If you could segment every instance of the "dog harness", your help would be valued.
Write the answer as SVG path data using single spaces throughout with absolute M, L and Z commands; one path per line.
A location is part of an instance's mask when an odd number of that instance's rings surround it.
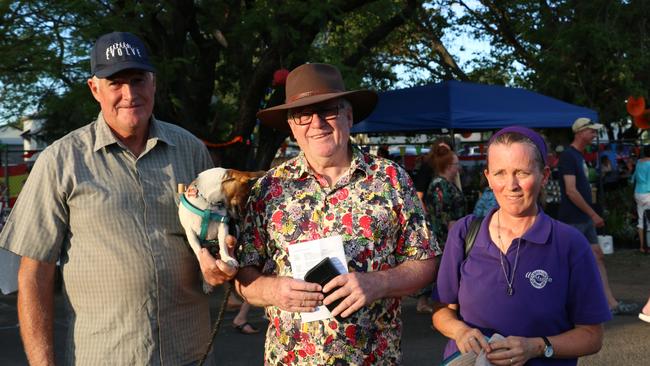
M 185 207 L 191 212 L 201 217 L 201 231 L 199 235 L 199 240 L 202 242 L 206 242 L 206 239 L 208 228 L 210 221 L 214 221 L 222 223 L 228 223 L 229 218 L 220 214 L 213 212 L 209 209 L 202 210 L 193 205 L 188 201 L 182 192 L 180 195 L 180 200 L 184 207 Z

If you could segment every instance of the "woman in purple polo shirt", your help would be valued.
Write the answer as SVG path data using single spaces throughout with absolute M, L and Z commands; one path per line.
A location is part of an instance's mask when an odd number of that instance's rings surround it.
M 432 317 L 434 326 L 444 335 L 450 338 L 444 353 L 445 359 L 457 351 L 461 353 L 484 351 L 493 365 L 576 365 L 578 357 L 598 352 L 602 344 L 603 332 L 602 323 L 611 318 L 600 277 L 590 246 L 585 237 L 573 228 L 547 216 L 538 205 L 540 193 L 550 174 L 546 159 L 547 153 L 545 142 L 539 134 L 524 127 L 508 127 L 494 134 L 488 145 L 488 164 L 484 173 L 500 207 L 492 209 L 482 221 L 471 251 L 465 256 L 465 237 L 474 216 L 470 215 L 458 221 L 449 232 L 432 298 L 440 303 Z M 487 342 L 496 333 L 502 335 L 505 339 Z

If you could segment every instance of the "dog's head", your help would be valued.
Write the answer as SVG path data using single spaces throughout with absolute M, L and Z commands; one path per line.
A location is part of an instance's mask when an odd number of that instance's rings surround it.
M 245 172 L 232 169 L 218 168 L 212 168 L 201 173 L 193 183 L 201 194 L 209 203 L 212 207 L 221 208 L 228 211 L 229 216 L 238 219 L 242 218 L 244 213 L 245 207 L 252 184 L 260 177 L 264 175 L 265 171 L 251 172 Z

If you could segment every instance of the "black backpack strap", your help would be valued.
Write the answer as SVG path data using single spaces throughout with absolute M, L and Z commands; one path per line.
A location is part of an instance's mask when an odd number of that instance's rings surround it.
M 467 258 L 475 242 L 476 237 L 481 225 L 483 218 L 481 217 L 474 217 L 470 224 L 467 232 L 465 238 L 465 247 L 464 258 Z

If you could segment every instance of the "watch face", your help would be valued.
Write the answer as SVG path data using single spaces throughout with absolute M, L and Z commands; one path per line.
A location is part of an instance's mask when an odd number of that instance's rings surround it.
M 550 346 L 546 346 L 544 352 L 545 357 L 548 358 L 552 357 L 554 352 L 553 353 L 553 348 Z

